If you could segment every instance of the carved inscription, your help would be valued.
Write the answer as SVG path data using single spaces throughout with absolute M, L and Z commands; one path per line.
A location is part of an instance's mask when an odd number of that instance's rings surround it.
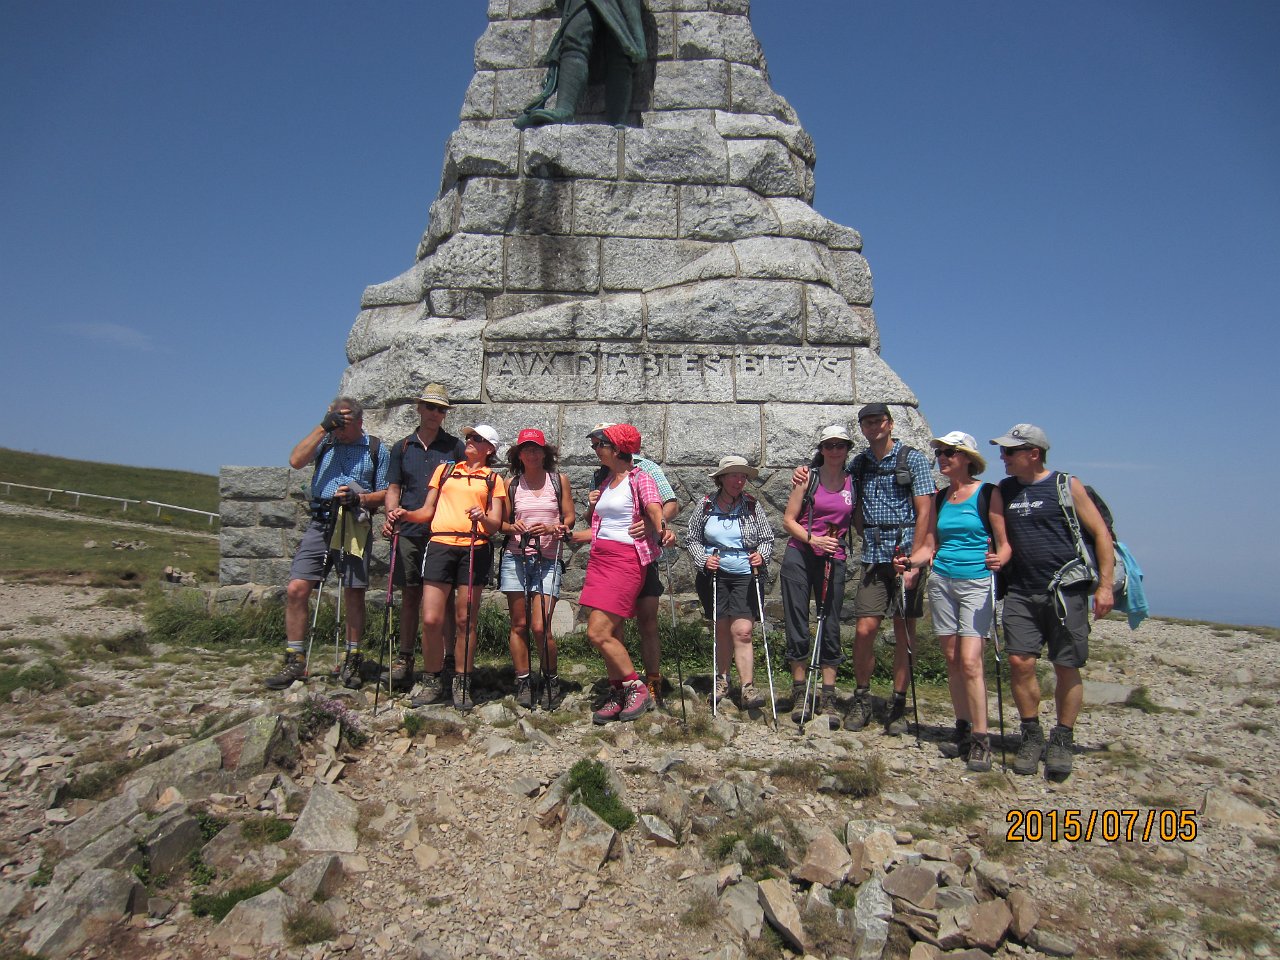
M 631 345 L 609 345 L 587 350 L 530 350 L 522 344 L 489 344 L 485 354 L 485 389 L 494 402 L 597 400 L 601 402 L 676 402 L 731 403 L 736 401 L 795 400 L 798 396 L 811 403 L 848 402 L 852 396 L 853 356 L 848 348 L 803 349 L 700 345 L 651 350 Z

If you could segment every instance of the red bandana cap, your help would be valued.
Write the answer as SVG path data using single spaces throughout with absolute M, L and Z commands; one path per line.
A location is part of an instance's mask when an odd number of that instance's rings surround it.
M 641 447 L 641 435 L 635 427 L 629 424 L 617 424 L 609 427 L 604 430 L 605 437 L 619 453 L 633 455 L 639 452 Z

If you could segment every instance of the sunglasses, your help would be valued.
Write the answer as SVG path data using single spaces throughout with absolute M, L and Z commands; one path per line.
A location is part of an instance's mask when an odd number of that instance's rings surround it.
M 954 457 L 958 452 L 956 448 L 936 448 L 935 452 L 937 457 Z
M 1011 455 L 1020 452 L 1035 449 L 1032 445 L 1023 445 L 1013 447 L 1007 446 L 1001 447 L 1002 454 Z
M 600 449 L 602 447 L 612 447 L 613 445 L 607 441 L 591 441 L 590 444 L 591 449 L 596 450 Z
M 447 408 L 434 404 L 423 401 L 419 401 L 418 406 L 432 412 L 443 413 L 445 412 Z
M 483 443 L 488 444 L 488 440 L 477 434 L 467 434 L 465 437 L 465 442 L 471 444 L 475 445 Z
M 820 448 L 829 450 L 842 449 L 847 449 L 850 445 L 848 442 L 839 440 L 830 440 L 822 443 Z

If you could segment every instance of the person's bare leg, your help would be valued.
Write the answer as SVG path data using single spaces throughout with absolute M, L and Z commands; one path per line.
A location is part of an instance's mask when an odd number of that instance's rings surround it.
M 1007 658 L 1010 669 L 1010 686 L 1020 717 L 1027 720 L 1038 718 L 1040 701 L 1040 688 L 1036 673 L 1037 657 L 1018 653 L 1009 653 Z
M 523 593 L 506 593 L 510 621 L 509 646 L 514 671 L 517 677 L 528 674 L 530 670 L 529 626 L 526 612 L 525 597 Z
M 988 732 L 987 719 L 987 700 L 983 662 L 984 642 L 982 638 L 966 636 L 958 637 L 959 653 L 959 662 L 962 680 L 966 713 L 965 719 L 971 720 L 973 733 L 977 735 L 984 735 Z
M 1083 687 L 1080 672 L 1078 668 L 1055 665 L 1056 685 L 1055 696 L 1057 716 L 1057 722 L 1063 726 L 1073 727 L 1083 704 Z
M 424 663 L 424 670 L 429 673 L 439 673 L 443 670 L 445 610 L 452 586 L 448 584 L 429 582 L 423 585 L 421 606 L 423 627 L 422 640 Z

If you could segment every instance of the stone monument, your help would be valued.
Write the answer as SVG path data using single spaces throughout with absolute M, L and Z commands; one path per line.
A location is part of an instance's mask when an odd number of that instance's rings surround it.
M 513 122 L 543 88 L 547 47 L 561 25 L 562 6 L 554 0 L 488 0 L 489 25 L 476 44 L 474 75 L 465 95 L 459 125 L 446 144 L 442 179 L 413 267 L 393 279 L 367 287 L 347 343 L 348 366 L 339 389 L 366 404 L 366 429 L 390 441 L 416 426 L 413 400 L 429 381 L 446 384 L 456 405 L 448 424 L 493 423 L 506 440 L 523 427 L 538 427 L 559 446 L 580 494 L 595 459 L 583 438 L 595 423 L 629 421 L 644 435 L 644 454 L 663 464 L 687 500 L 710 488 L 706 474 L 724 453 L 739 453 L 763 468 L 758 490 L 780 516 L 791 467 L 810 458 L 821 426 L 841 421 L 856 431 L 856 410 L 874 400 L 893 406 L 898 437 L 919 446 L 930 436 L 914 395 L 880 356 L 870 273 L 857 230 L 830 221 L 813 210 L 815 148 L 789 103 L 772 89 L 763 53 L 749 21 L 749 0 L 642 0 L 648 59 L 635 69 L 630 111 L 623 127 L 605 123 L 604 84 L 590 84 L 578 104 L 576 121 L 518 129 Z

